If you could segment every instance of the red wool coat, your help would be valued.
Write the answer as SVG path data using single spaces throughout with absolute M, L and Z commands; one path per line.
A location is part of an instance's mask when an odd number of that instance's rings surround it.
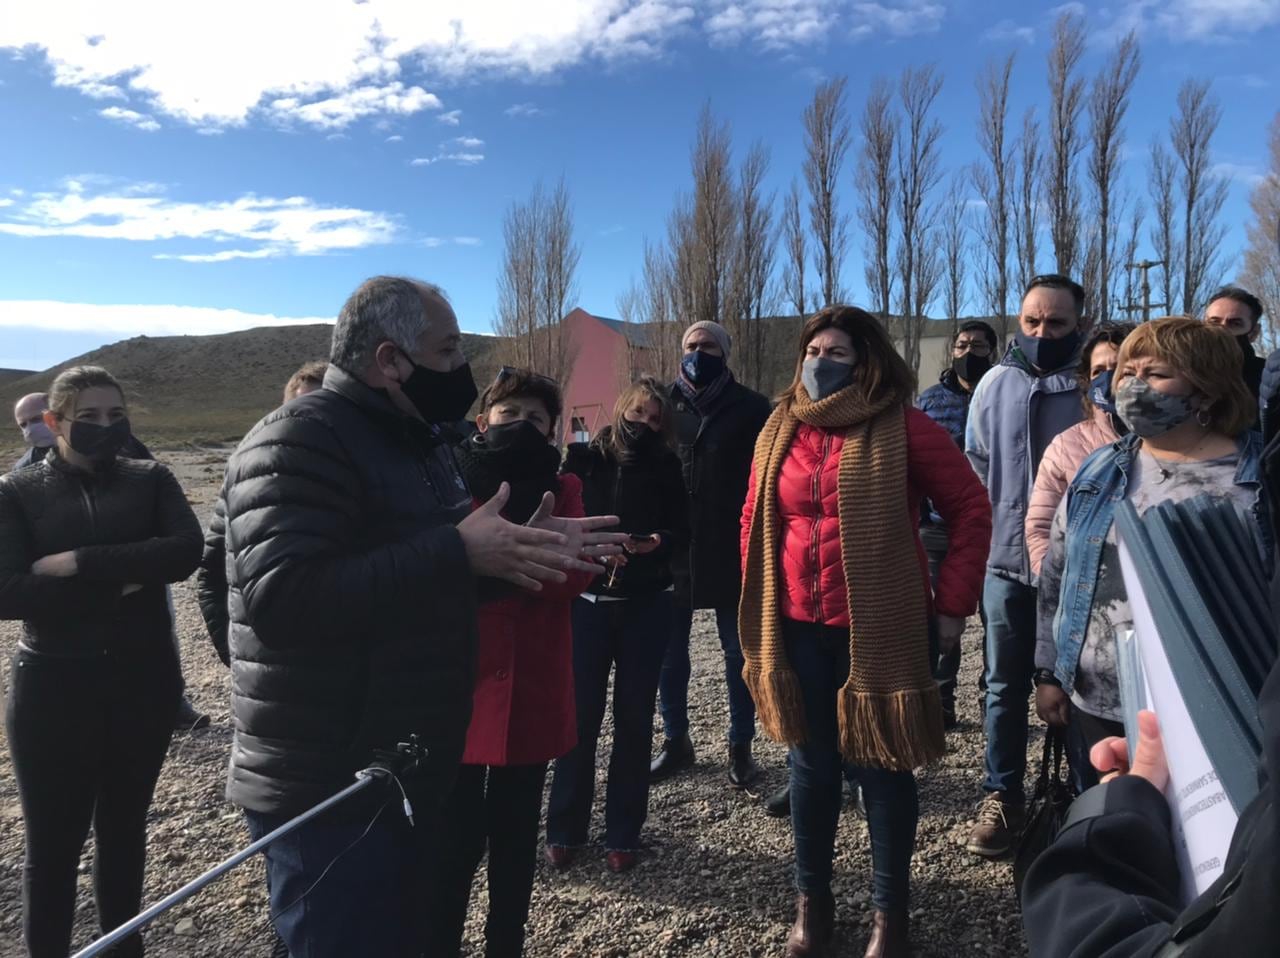
M 801 423 L 783 462 L 778 482 L 777 502 L 781 523 L 781 572 L 784 582 L 779 611 L 784 618 L 845 628 L 850 626 L 846 581 L 841 554 L 837 482 L 840 454 L 843 444 L 843 433 Z M 963 619 L 977 611 L 991 537 L 991 510 L 985 489 L 951 436 L 919 409 L 908 407 L 905 414 L 908 449 L 908 484 L 901 501 L 915 531 L 922 498 L 928 497 L 947 526 L 951 546 L 941 569 L 930 612 Z M 757 476 L 754 464 L 742 518 L 742 553 L 745 561 L 747 538 L 754 509 Z M 912 532 L 927 596 L 930 592 L 927 558 L 916 531 Z
M 565 584 L 544 583 L 541 592 L 518 590 L 507 598 L 482 605 L 478 615 L 479 639 L 472 715 L 462 763 L 500 766 L 544 763 L 564 755 L 576 744 L 576 718 L 572 664 L 571 603 L 591 582 L 591 574 L 569 573 Z M 582 517 L 584 513 L 580 480 L 576 476 L 563 475 L 553 514 L 565 517 Z

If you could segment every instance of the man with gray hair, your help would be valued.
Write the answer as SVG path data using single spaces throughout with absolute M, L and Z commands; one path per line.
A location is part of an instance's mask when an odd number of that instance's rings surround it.
M 20 398 L 14 406 L 14 417 L 27 448 L 24 454 L 13 467 L 16 470 L 40 462 L 56 442 L 52 432 L 44 422 L 43 415 L 47 407 L 47 395 L 43 393 L 31 393 Z
M 369 279 L 352 294 L 338 316 L 323 386 L 268 415 L 251 430 L 231 458 L 223 488 L 234 733 L 227 794 L 245 810 L 254 839 L 343 789 L 382 750 L 417 736 L 427 753 L 418 768 L 375 796 L 363 792 L 267 847 L 266 862 L 273 921 L 290 954 L 312 956 L 421 955 L 426 869 L 436 839 L 438 808 L 460 764 L 471 709 L 478 603 L 496 580 L 529 589 L 564 580 L 566 570 L 601 571 L 593 560 L 619 551 L 625 536 L 594 531 L 618 523 L 615 516 L 573 520 L 550 517 L 550 495 L 523 527 L 501 518 L 507 487 L 477 510 L 437 426 L 463 418 L 477 395 L 455 315 L 441 289 L 419 281 L 386 276 Z

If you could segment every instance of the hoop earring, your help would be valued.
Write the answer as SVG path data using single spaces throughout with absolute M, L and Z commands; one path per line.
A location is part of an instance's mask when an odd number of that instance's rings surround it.
M 1196 418 L 1197 423 L 1204 429 L 1208 429 L 1212 422 L 1212 417 L 1208 410 L 1202 407 L 1197 411 Z

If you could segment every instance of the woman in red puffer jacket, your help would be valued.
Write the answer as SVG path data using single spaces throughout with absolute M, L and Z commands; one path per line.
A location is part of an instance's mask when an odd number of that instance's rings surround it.
M 457 782 L 446 801 L 428 902 L 429 955 L 458 956 L 473 878 L 486 849 L 489 907 L 485 930 L 487 956 L 521 956 L 536 862 L 542 797 L 548 762 L 566 754 L 577 744 L 570 606 L 594 576 L 570 572 L 563 584 L 544 583 L 540 592 L 517 591 L 481 606 L 472 716 Z M 551 437 L 563 405 L 556 382 L 525 370 L 503 367 L 494 383 L 483 393 L 477 433 L 454 448 L 458 465 L 479 507 L 506 484 L 510 496 L 502 514 L 512 522 L 526 522 L 549 492 L 555 496 L 554 516 L 580 517 L 584 514 L 581 481 L 573 475 L 559 476 L 560 454 Z
M 986 491 L 949 434 L 910 403 L 915 379 L 875 317 L 855 307 L 830 307 L 805 324 L 795 380 L 760 433 L 742 520 L 743 588 L 740 615 L 745 680 L 756 703 L 760 722 L 770 736 L 791 746 L 791 815 L 796 853 L 797 915 L 785 952 L 789 958 L 827 956 L 835 920 L 831 881 L 843 769 L 852 770 L 863 790 L 871 842 L 873 927 L 866 958 L 908 957 L 909 874 L 918 816 L 918 794 L 913 771 L 944 754 L 942 703 L 931 670 L 931 628 L 945 645 L 959 642 L 965 619 L 977 608 L 991 536 L 991 511 Z M 920 503 L 927 496 L 952 534 L 934 592 L 918 531 Z

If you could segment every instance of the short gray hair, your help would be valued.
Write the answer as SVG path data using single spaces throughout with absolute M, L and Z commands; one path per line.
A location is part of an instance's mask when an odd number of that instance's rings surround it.
M 432 321 L 432 297 L 447 306 L 449 300 L 442 289 L 436 285 L 405 277 L 377 276 L 363 282 L 343 305 L 335 325 L 331 345 L 330 362 L 353 375 L 362 376 L 372 364 L 377 347 L 383 342 L 390 341 L 406 352 L 412 352 Z

